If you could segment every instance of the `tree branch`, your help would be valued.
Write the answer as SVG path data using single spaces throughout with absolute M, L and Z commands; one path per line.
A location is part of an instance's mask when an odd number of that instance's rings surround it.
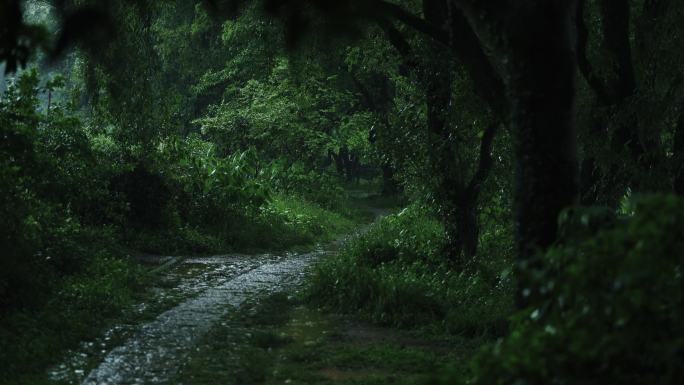
M 576 16 L 577 40 L 577 60 L 580 71 L 589 85 L 603 104 L 609 104 L 609 99 L 607 90 L 600 78 L 595 73 L 587 56 L 588 40 L 588 29 L 585 22 L 584 13 L 586 6 L 586 0 L 578 0 L 578 3 Z
M 500 125 L 499 121 L 490 124 L 484 132 L 481 141 L 478 167 L 470 181 L 466 189 L 466 196 L 475 199 L 479 194 L 490 172 L 494 162 L 492 154 L 493 142 Z
M 382 0 L 380 0 L 373 3 L 373 7 L 377 17 L 382 18 L 389 16 L 405 24 L 415 30 L 431 37 L 437 41 L 447 45 L 449 44 L 449 36 L 444 30 L 405 10 L 398 5 Z
M 357 89 L 361 95 L 366 104 L 369 109 L 374 110 L 376 109 L 376 104 L 374 99 L 371 94 L 361 81 L 350 71 L 347 71 L 349 75 L 352 82 Z
M 619 102 L 632 95 L 636 86 L 635 74 L 632 59 L 631 47 L 629 38 L 630 5 L 628 0 L 600 0 L 600 9 L 603 27 L 603 42 L 606 49 L 613 55 L 612 60 L 616 78 L 615 82 L 611 88 L 611 95 L 615 102 Z
M 602 35 L 604 48 L 613 56 L 612 60 L 616 79 L 610 83 L 600 78 L 595 72 L 587 56 L 589 35 L 584 16 L 586 0 L 579 0 L 576 17 L 577 33 L 577 56 L 578 66 L 584 78 L 595 93 L 600 102 L 605 105 L 616 104 L 633 94 L 636 84 L 629 38 L 629 22 L 630 14 L 628 0 L 600 0 L 600 10 L 603 28 Z
M 390 43 L 398 52 L 402 57 L 412 56 L 411 50 L 411 46 L 401 33 L 401 32 L 395 28 L 390 21 L 383 19 L 378 22 L 379 26 L 381 27 Z
M 454 37 L 451 43 L 451 49 L 464 66 L 473 81 L 475 93 L 485 101 L 496 116 L 498 121 L 506 121 L 508 113 L 508 109 L 506 104 L 505 87 L 502 79 L 493 66 L 484 50 L 480 40 L 469 23 L 465 15 L 459 10 L 453 10 L 451 17 L 451 27 Z
M 399 73 L 403 76 L 409 76 L 409 70 L 413 70 L 417 69 L 419 65 L 416 59 L 413 55 L 411 46 L 410 45 L 400 31 L 396 29 L 392 23 L 388 20 L 379 20 L 378 23 L 384 32 L 389 42 L 398 52 L 402 59 L 402 64 L 399 69 Z

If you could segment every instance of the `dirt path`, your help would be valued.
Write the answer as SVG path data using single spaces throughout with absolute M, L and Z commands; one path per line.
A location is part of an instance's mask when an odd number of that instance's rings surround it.
M 300 281 L 307 266 L 336 247 L 333 243 L 329 248 L 308 253 L 279 256 L 266 255 L 254 256 L 223 256 L 187 259 L 166 274 L 181 276 L 177 288 L 187 297 L 176 306 L 158 315 L 155 319 L 132 330 L 129 338 L 106 350 L 86 349 L 81 352 L 74 352 L 72 359 L 51 371 L 50 377 L 58 382 L 90 384 L 144 384 L 167 383 L 175 374 L 179 365 L 197 343 L 225 314 L 238 307 L 247 299 L 262 297 L 274 292 L 286 290 Z M 94 360 L 100 361 L 96 367 L 88 372 Z M 94 345 L 89 342 L 86 347 Z
M 194 352 L 202 348 L 203 338 L 227 316 L 231 314 L 248 300 L 258 300 L 274 293 L 290 292 L 301 281 L 307 267 L 323 256 L 333 253 L 346 241 L 342 238 L 312 252 L 281 255 L 235 255 L 189 258 L 178 264 L 170 258 L 158 258 L 157 264 L 167 264 L 172 267 L 164 272 L 162 282 L 167 282 L 167 287 L 158 288 L 157 300 L 164 301 L 164 297 L 172 297 L 173 306 L 162 312 L 147 309 L 147 313 L 154 315 L 147 323 L 122 324 L 115 326 L 95 341 L 83 342 L 80 349 L 70 352 L 66 361 L 48 371 L 50 380 L 62 384 L 156 384 L 173 382 L 184 361 Z M 364 205 L 362 209 L 367 209 L 376 219 L 390 210 L 369 208 Z M 142 302 L 139 309 L 142 314 L 147 307 L 156 308 Z M 354 233 L 362 233 L 367 226 L 363 226 Z

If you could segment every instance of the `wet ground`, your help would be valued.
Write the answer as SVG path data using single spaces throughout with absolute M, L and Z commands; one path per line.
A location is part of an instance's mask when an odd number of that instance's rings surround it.
M 233 362 L 245 362 L 245 356 L 233 357 L 217 366 L 206 362 L 197 370 L 180 373 L 183 368 L 187 369 L 195 356 L 204 349 L 220 349 L 225 356 L 227 347 L 245 347 L 241 337 L 251 336 L 252 321 L 235 324 L 234 319 L 241 309 L 248 308 L 250 303 L 258 303 L 262 299 L 282 295 L 287 299 L 295 286 L 301 282 L 308 266 L 317 260 L 333 253 L 344 243 L 345 239 L 341 238 L 336 241 L 310 252 L 292 253 L 281 255 L 264 254 L 258 255 L 232 255 L 186 258 L 150 256 L 140 257 L 141 262 L 154 265 L 153 271 L 160 275 L 153 299 L 138 305 L 136 312 L 147 317 L 148 321 L 115 325 L 96 340 L 83 342 L 79 348 L 68 353 L 62 363 L 49 370 L 49 377 L 52 382 L 60 384 L 146 384 L 215 383 L 217 373 L 227 373 L 230 379 L 238 378 L 229 371 Z M 390 210 L 367 208 L 372 217 L 386 215 Z M 218 344 L 212 336 L 216 332 L 229 337 Z M 197 381 L 197 374 L 207 373 L 209 380 L 205 382 Z M 273 312 L 278 306 L 270 306 L 268 311 Z M 311 322 L 307 321 L 305 326 L 311 329 Z M 366 225 L 357 230 L 362 233 Z
M 274 385 L 278 384 L 301 385 L 363 385 L 398 384 L 411 385 L 424 384 L 434 374 L 473 353 L 474 344 L 470 341 L 439 336 L 417 335 L 411 331 L 379 327 L 312 307 L 291 294 L 280 292 L 256 301 L 248 300 L 235 312 L 228 314 L 202 338 L 197 347 L 182 364 L 177 375 L 170 383 L 181 385 Z
M 157 288 L 159 298 L 170 297 L 177 304 L 143 325 L 118 325 L 108 331 L 96 341 L 84 342 L 78 351 L 70 352 L 68 360 L 50 371 L 50 378 L 56 382 L 76 384 L 147 384 L 168 383 L 186 356 L 195 349 L 199 340 L 224 316 L 238 307 L 248 299 L 263 297 L 275 292 L 284 291 L 300 282 L 307 266 L 336 248 L 336 243 L 326 248 L 307 253 L 276 256 L 267 254 L 255 256 L 239 255 L 188 258 L 177 264 L 165 273 L 164 281 L 169 286 Z M 140 312 L 145 311 L 146 304 L 140 304 Z M 160 259 L 158 263 L 169 263 L 168 259 Z

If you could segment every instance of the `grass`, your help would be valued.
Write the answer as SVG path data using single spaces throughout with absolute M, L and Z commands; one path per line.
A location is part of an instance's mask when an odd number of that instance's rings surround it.
M 492 256 L 465 271 L 456 271 L 444 261 L 441 253 L 444 236 L 440 223 L 414 206 L 397 214 L 389 216 L 372 226 L 369 231 L 353 240 L 335 257 L 323 261 L 317 265 L 308 281 L 306 296 L 310 302 L 337 311 L 355 314 L 373 322 L 400 327 L 440 330 L 447 333 L 472 335 L 485 334 L 497 336 L 505 333 L 507 326 L 506 320 L 512 309 L 512 284 L 505 256 Z
M 247 215 L 238 215 L 220 224 L 208 225 L 200 227 L 187 226 L 151 231 L 143 229 L 131 229 L 127 233 L 127 243 L 134 249 L 153 254 L 205 254 L 227 252 L 241 252 L 256 253 L 266 251 L 282 251 L 298 247 L 310 247 L 316 243 L 331 241 L 336 237 L 349 231 L 358 223 L 369 220 L 362 208 L 354 207 L 345 201 L 340 211 L 333 211 L 316 204 L 296 197 L 283 194 L 274 194 L 270 200 L 257 212 Z
M 53 287 L 53 293 L 47 301 L 46 305 L 40 309 L 17 311 L 4 315 L 0 323 L 0 360 L 2 364 L 0 372 L 0 384 L 37 384 L 46 382 L 45 369 L 59 360 L 63 351 L 68 348 L 76 346 L 81 340 L 95 336 L 107 325 L 122 317 L 127 316 L 126 311 L 134 303 L 142 299 L 142 289 L 149 279 L 144 270 L 131 260 L 99 256 L 92 259 L 81 273 L 66 277 Z
M 59 277 L 55 275 L 42 278 L 50 283 L 49 291 L 41 294 L 45 298 L 26 298 L 43 304 L 0 315 L 0 384 L 38 384 L 46 382 L 45 369 L 59 361 L 65 351 L 76 347 L 79 342 L 97 337 L 107 326 L 124 320 L 132 322 L 146 315 L 132 313 L 133 304 L 150 301 L 152 293 L 147 289 L 160 283 L 135 261 L 121 256 L 127 254 L 112 236 L 97 245 L 80 245 L 72 257 L 82 261 L 83 267 L 76 273 Z M 296 248 L 308 248 L 318 242 L 327 242 L 352 229 L 363 217 L 360 210 L 352 209 L 343 214 L 324 209 L 318 205 L 283 195 L 276 195 L 258 215 L 242 223 L 232 223 L 225 234 L 208 234 L 192 228 L 161 232 L 139 232 L 129 247 L 152 253 L 178 252 L 203 253 L 238 251 L 274 251 Z M 151 314 L 156 314 L 165 303 L 147 310 Z
M 342 234 L 349 232 L 362 218 L 362 214 L 358 211 L 347 210 L 343 213 L 331 211 L 323 208 L 319 205 L 284 195 L 276 195 L 262 211 L 262 216 L 270 225 L 270 231 L 266 237 L 270 239 L 255 239 L 253 244 L 263 244 L 265 240 L 269 250 L 280 250 L 299 245 L 311 245 L 317 242 L 327 242 Z M 256 233 L 262 238 L 265 233 Z
M 464 343 L 460 340 L 452 340 L 447 343 L 422 340 L 389 330 L 381 330 L 322 312 L 282 293 L 277 293 L 261 301 L 244 305 L 236 312 L 229 316 L 208 334 L 183 366 L 173 383 L 271 384 L 384 384 L 388 383 L 409 384 L 419 383 L 457 358 L 472 353 L 478 345 Z
M 303 290 L 295 295 L 275 294 L 262 301 L 245 305 L 214 328 L 204 339 L 182 368 L 174 382 L 184 383 L 263 384 L 426 384 L 465 370 L 468 360 L 483 346 L 506 333 L 508 317 L 512 309 L 511 282 L 507 275 L 508 264 L 505 253 L 474 264 L 468 271 L 456 272 L 440 260 L 443 231 L 439 223 L 415 206 L 378 221 L 343 248 L 338 255 L 324 260 L 314 267 Z M 485 234 L 494 241 L 501 242 L 490 234 Z

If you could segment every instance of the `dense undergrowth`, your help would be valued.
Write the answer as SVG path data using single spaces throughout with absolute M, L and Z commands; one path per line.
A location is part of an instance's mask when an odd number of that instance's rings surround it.
M 548 263 L 543 270 L 536 271 L 530 294 L 536 297 L 529 306 L 513 315 L 511 332 L 507 337 L 484 349 L 460 376 L 460 383 L 475 384 L 579 384 L 679 384 L 684 376 L 684 328 L 682 261 L 684 246 L 684 199 L 672 196 L 654 196 L 638 199 L 631 216 L 615 219 L 597 228 L 593 210 L 580 210 L 576 215 L 579 219 L 570 233 L 581 235 L 549 250 L 543 257 Z
M 332 176 L 326 176 L 335 192 L 311 188 L 320 184 L 315 175 L 283 164 L 259 165 L 252 150 L 221 155 L 212 144 L 195 135 L 166 138 L 153 147 L 143 148 L 117 138 L 78 111 L 68 100 L 46 106 L 40 98 L 43 90 L 37 71 L 26 71 L 0 100 L 0 243 L 0 345 L 1 377 L 38 372 L 59 357 L 59 353 L 95 333 L 110 320 L 120 315 L 143 293 L 151 278 L 130 256 L 140 253 L 165 254 L 195 254 L 237 251 L 282 250 L 327 241 L 348 230 L 361 218 L 356 210 L 346 208 L 347 195 Z
M 91 338 L 100 333 L 101 329 L 113 321 L 119 319 L 137 302 L 141 300 L 144 287 L 150 282 L 150 277 L 140 266 L 129 259 L 122 258 L 121 250 L 107 250 L 98 255 L 91 255 L 80 272 L 63 278 L 60 283 L 50 287 L 52 293 L 41 298 L 43 304 L 32 309 L 16 310 L 3 316 L 0 323 L 0 361 L 3 365 L 0 375 L 0 383 L 36 384 L 45 382 L 45 371 L 48 366 L 57 362 L 65 350 L 76 346 L 86 338 Z
M 487 342 L 473 359 L 454 362 L 454 369 L 446 369 L 429 383 L 506 384 L 646 383 L 675 384 L 684 376 L 681 354 L 684 348 L 682 298 L 682 255 L 684 235 L 684 200 L 673 196 L 645 196 L 625 203 L 618 214 L 602 208 L 576 208 L 567 210 L 560 219 L 563 236 L 556 246 L 537 258 L 547 261 L 543 269 L 518 269 L 516 273 L 530 275 L 531 287 L 521 291 L 530 297 L 529 307 L 514 312 L 512 266 L 506 255 L 493 254 L 486 265 L 479 265 L 477 259 L 462 271 L 439 260 L 443 232 L 438 223 L 414 206 L 374 224 L 369 231 L 352 241 L 339 255 L 316 266 L 310 279 L 307 294 L 308 301 L 339 311 L 359 315 L 379 323 L 440 333 L 446 332 L 467 336 L 484 336 Z
M 336 257 L 326 260 L 315 267 L 307 289 L 307 297 L 311 302 L 344 312 L 359 312 L 363 316 L 378 323 L 408 328 L 426 329 L 435 332 L 472 335 L 500 335 L 506 331 L 507 324 L 506 319 L 512 309 L 512 288 L 510 255 L 501 252 L 491 258 L 476 260 L 464 270 L 457 269 L 443 259 L 444 230 L 439 222 L 417 206 L 410 206 L 397 214 L 388 216 L 371 226 L 369 231 L 353 239 Z
M 130 257 L 140 254 L 195 254 L 287 250 L 333 239 L 369 218 L 356 211 L 345 188 L 366 178 L 378 192 L 400 195 L 404 210 L 378 221 L 313 269 L 304 297 L 327 311 L 349 313 L 383 325 L 483 346 L 477 357 L 453 358 L 454 369 L 434 382 L 473 384 L 678 384 L 684 379 L 682 276 L 684 248 L 684 91 L 681 73 L 684 1 L 621 0 L 501 2 L 496 8 L 457 0 L 326 1 L 98 1 L 55 1 L 7 0 L 0 5 L 0 382 L 39 373 L 66 349 L 126 312 L 154 279 Z M 596 207 L 567 209 L 579 202 Z M 253 346 L 273 359 L 268 347 Z M 419 370 L 435 372 L 431 361 Z M 279 318 L 286 310 L 273 306 Z

